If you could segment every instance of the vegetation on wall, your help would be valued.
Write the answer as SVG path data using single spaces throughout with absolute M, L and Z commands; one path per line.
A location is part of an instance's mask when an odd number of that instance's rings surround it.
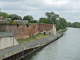
M 26 26 L 29 27 L 29 23 L 27 23 Z
M 21 26 L 19 25 L 21 24 L 17 24 L 17 27 Z

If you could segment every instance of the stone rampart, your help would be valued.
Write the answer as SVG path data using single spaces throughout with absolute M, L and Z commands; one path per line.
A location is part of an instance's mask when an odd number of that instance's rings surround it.
M 28 28 L 26 25 L 26 24 L 18 26 L 16 25 L 0 25 L 0 32 L 12 32 L 14 37 L 17 39 L 21 39 L 25 38 L 30 37 L 38 33 L 38 32 L 50 34 L 51 33 L 55 33 L 54 36 L 56 33 L 56 27 L 53 27 L 56 25 L 50 24 L 30 24 Z

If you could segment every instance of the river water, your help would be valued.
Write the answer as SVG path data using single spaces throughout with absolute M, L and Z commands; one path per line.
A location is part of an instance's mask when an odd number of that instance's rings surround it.
M 64 31 L 64 36 L 50 44 L 43 48 L 39 50 L 39 51 L 32 54 L 24 58 L 23 60 L 80 60 L 80 29 L 78 28 L 68 28 L 68 29 L 65 33 Z

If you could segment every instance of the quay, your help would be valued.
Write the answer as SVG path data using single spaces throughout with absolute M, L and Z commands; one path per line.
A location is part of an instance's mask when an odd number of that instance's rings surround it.
M 49 44 L 54 41 L 61 37 L 62 36 L 64 35 L 61 33 L 57 33 L 57 34 L 53 36 L 54 35 L 46 37 L 42 39 L 31 42 L 26 43 L 22 43 L 16 46 L 11 47 L 6 49 L 0 50 L 0 60 L 18 60 L 22 58 L 32 52 L 40 48 L 41 47 L 42 47 Z

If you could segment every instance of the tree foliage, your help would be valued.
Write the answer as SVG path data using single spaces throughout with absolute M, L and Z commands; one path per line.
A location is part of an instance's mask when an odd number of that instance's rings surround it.
M 5 18 L 7 18 L 10 16 L 8 14 L 4 12 L 0 12 L 0 16 L 3 16 L 3 20 Z
M 49 19 L 45 18 L 41 18 L 43 17 L 39 18 L 39 23 L 44 23 L 49 24 L 49 22 L 50 24 Z
M 31 22 L 35 19 L 30 15 L 26 15 L 28 16 L 24 16 L 23 19 L 24 20 L 28 20 L 28 22 Z
M 54 13 L 55 12 L 46 12 L 45 14 L 49 20 L 50 22 L 50 24 L 56 24 L 56 20 L 59 19 L 59 15 Z
M 32 23 L 38 23 L 38 21 L 37 20 L 33 20 Z
M 78 22 L 73 22 L 75 23 L 68 22 L 67 25 L 69 27 L 80 28 L 80 23 Z
M 17 15 L 18 14 L 11 14 L 10 13 L 9 18 L 11 18 L 11 20 L 22 20 L 22 17 Z

